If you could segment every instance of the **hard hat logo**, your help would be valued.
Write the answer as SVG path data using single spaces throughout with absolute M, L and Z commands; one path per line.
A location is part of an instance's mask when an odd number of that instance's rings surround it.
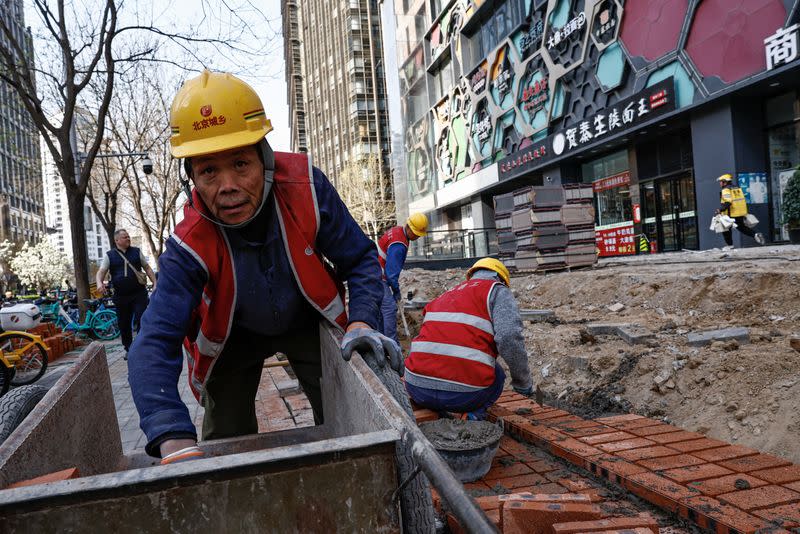
M 211 105 L 205 105 L 200 108 L 200 113 L 203 117 L 207 117 L 211 115 L 212 113 L 212 109 Z

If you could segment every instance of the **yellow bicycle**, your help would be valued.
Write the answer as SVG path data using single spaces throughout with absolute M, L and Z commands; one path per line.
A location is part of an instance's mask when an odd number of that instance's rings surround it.
M 34 383 L 45 373 L 48 363 L 47 348 L 42 341 L 40 336 L 21 331 L 5 331 L 0 334 L 0 395 L 6 394 L 11 385 L 20 386 Z

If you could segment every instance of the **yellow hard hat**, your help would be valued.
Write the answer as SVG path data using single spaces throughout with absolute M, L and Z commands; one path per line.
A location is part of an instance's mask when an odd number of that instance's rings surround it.
M 466 277 L 468 281 L 474 272 L 480 269 L 487 269 L 496 272 L 507 286 L 510 286 L 510 274 L 506 266 L 500 261 L 494 258 L 487 257 L 479 260 L 468 270 Z
M 171 136 L 170 140 L 172 156 L 176 158 L 187 158 L 255 144 L 272 130 L 271 122 L 266 116 L 261 100 L 251 86 L 231 74 L 225 73 L 217 73 L 204 70 L 199 76 L 185 82 L 174 98 L 170 112 Z
M 734 177 L 730 174 L 725 173 L 717 178 L 718 182 L 732 182 Z
M 411 230 L 414 234 L 420 237 L 427 235 L 427 228 L 429 223 L 428 219 L 426 215 L 422 213 L 412 213 L 409 217 L 406 223 Z

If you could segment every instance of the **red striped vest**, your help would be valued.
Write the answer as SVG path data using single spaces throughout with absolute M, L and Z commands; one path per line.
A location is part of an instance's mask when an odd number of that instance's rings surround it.
M 385 270 L 386 260 L 388 250 L 391 245 L 396 243 L 400 243 L 407 247 L 409 246 L 409 242 L 404 230 L 404 226 L 395 226 L 382 235 L 378 242 L 378 258 L 382 272 Z
M 194 208 L 188 204 L 184 208 L 184 220 L 176 226 L 172 238 L 204 267 L 208 277 L 199 306 L 194 310 L 190 329 L 183 341 L 183 352 L 187 361 L 191 389 L 199 401 L 206 380 L 217 358 L 221 354 L 231 330 L 237 291 L 233 256 L 227 237 L 220 227 L 201 216 L 197 210 L 208 216 L 209 212 L 194 189 L 192 195 Z M 285 249 L 299 288 L 310 304 L 335 327 L 343 329 L 347 322 L 343 287 L 323 262 L 321 254 L 315 247 L 320 218 L 313 182 L 313 174 L 310 158 L 302 154 L 276 152 L 273 193 Z
M 425 307 L 423 323 L 420 333 L 412 342 L 409 356 L 405 362 L 407 371 L 422 377 L 479 388 L 489 387 L 495 381 L 495 363 L 498 355 L 488 302 L 491 291 L 499 282 L 488 280 L 474 279 L 465 282 L 443 294 Z

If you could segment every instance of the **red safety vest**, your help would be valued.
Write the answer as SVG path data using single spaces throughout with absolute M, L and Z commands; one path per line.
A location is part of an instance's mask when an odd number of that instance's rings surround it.
M 195 189 L 192 194 L 194 207 L 185 205 L 183 221 L 176 226 L 173 236 L 178 245 L 188 251 L 206 270 L 208 277 L 199 306 L 193 312 L 190 330 L 183 341 L 183 352 L 187 361 L 191 388 L 195 396 L 200 400 L 205 382 L 217 358 L 222 352 L 231 330 L 237 293 L 233 255 L 226 235 L 219 226 L 201 216 L 199 210 L 209 217 L 209 212 Z M 343 329 L 347 323 L 343 287 L 323 261 L 321 254 L 315 247 L 320 218 L 313 182 L 313 175 L 310 158 L 303 154 L 276 152 L 273 191 L 283 241 L 295 279 L 301 292 L 311 305 L 335 327 Z
M 405 233 L 403 226 L 395 226 L 382 235 L 378 242 L 378 258 L 382 272 L 385 271 L 386 260 L 389 247 L 396 243 L 401 243 L 407 248 L 409 245 L 409 241 Z
M 492 290 L 499 282 L 488 280 L 474 279 L 465 282 L 441 295 L 425 307 L 423 323 L 420 333 L 412 342 L 409 356 L 405 363 L 407 371 L 425 378 L 469 386 L 479 389 L 490 386 L 495 381 L 495 364 L 498 353 L 494 337 L 494 330 L 489 311 L 489 297 Z

